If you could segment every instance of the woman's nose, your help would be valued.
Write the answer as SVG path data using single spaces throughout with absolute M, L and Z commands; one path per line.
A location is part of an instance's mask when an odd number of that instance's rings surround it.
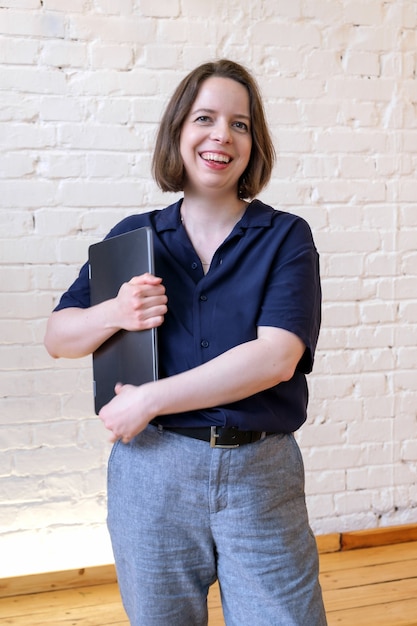
M 213 139 L 222 143 L 226 143 L 230 142 L 231 138 L 231 134 L 229 124 L 225 122 L 219 121 L 213 126 L 212 135 Z

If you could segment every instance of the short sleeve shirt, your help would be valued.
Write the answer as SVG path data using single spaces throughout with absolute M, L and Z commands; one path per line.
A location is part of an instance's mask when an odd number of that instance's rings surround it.
M 160 377 L 171 376 L 203 364 L 235 346 L 256 339 L 258 326 L 272 326 L 292 332 L 302 340 L 306 348 L 292 378 L 262 392 L 233 403 L 202 410 L 160 417 L 157 421 L 166 426 L 180 427 L 213 426 L 234 426 L 241 429 L 287 433 L 297 430 L 306 419 L 308 396 L 306 376 L 312 369 L 321 320 L 321 295 L 318 254 L 307 222 L 300 217 L 274 209 L 258 200 L 252 200 L 243 216 L 214 254 L 210 268 L 206 274 L 181 222 L 179 201 L 164 209 L 128 217 L 114 227 L 107 237 L 115 236 L 147 225 L 153 229 L 156 275 L 162 277 L 168 298 L 168 312 L 158 334 Z M 85 263 L 78 277 L 61 299 L 55 310 L 71 307 L 90 307 L 88 267 Z

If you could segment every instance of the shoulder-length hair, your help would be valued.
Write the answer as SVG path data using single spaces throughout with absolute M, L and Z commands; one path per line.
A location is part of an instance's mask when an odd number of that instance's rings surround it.
M 213 62 L 208 62 L 198 67 L 188 74 L 179 84 L 167 106 L 161 121 L 156 141 L 152 164 L 153 175 L 159 187 L 164 191 L 174 192 L 183 191 L 185 180 L 185 170 L 180 151 L 180 137 L 183 124 L 191 109 L 202 83 L 207 79 L 213 77 L 219 77 L 232 79 L 243 85 L 248 90 L 251 123 L 252 145 L 249 163 L 238 184 L 238 197 L 243 198 L 254 198 L 266 185 L 270 178 L 275 158 L 275 152 L 267 124 L 263 105 L 259 89 L 255 80 L 244 67 L 233 61 L 223 59 Z

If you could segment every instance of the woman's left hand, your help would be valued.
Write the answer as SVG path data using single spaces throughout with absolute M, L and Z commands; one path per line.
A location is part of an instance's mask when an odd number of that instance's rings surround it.
M 144 407 L 142 387 L 118 383 L 115 387 L 116 396 L 100 410 L 99 417 L 102 421 L 104 425 L 112 434 L 110 440 L 113 443 L 120 439 L 124 443 L 128 443 L 139 433 L 146 428 L 149 422 L 154 416 L 147 413 Z

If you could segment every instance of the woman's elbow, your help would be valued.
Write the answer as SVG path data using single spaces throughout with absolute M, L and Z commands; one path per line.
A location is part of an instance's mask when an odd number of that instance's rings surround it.
M 60 331 L 56 324 L 57 322 L 55 313 L 52 313 L 48 320 L 43 341 L 45 349 L 52 358 L 57 359 L 61 357 L 62 355 L 59 348 L 59 331 L 57 335 L 57 330 Z
M 277 369 L 277 383 L 283 382 L 287 382 L 292 379 L 302 358 L 305 348 L 303 344 L 301 344 L 296 347 L 296 349 L 287 354 L 287 356 L 282 359 Z
M 296 368 L 294 367 L 288 367 L 282 371 L 281 374 L 281 378 L 280 382 L 287 382 L 293 378 L 295 371 Z
M 275 373 L 274 380 L 274 385 L 291 380 L 294 375 L 296 368 L 297 364 L 289 363 L 284 363 L 286 364 L 281 364 Z
M 50 334 L 47 329 L 46 335 L 45 333 L 43 344 L 44 343 L 45 348 L 48 353 L 52 358 L 56 359 L 60 358 L 60 355 L 55 345 L 50 336 Z

